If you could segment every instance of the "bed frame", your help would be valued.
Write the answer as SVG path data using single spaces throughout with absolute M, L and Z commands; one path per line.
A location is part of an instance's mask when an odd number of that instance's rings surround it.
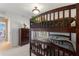
M 72 51 L 70 51 L 67 49 L 61 47 L 52 43 L 53 44 L 49 44 L 44 42 L 37 41 L 33 41 L 33 42 L 32 44 L 31 40 L 32 42 L 31 37 L 30 37 L 30 54 L 31 56 L 31 52 L 35 53 L 36 55 L 40 55 L 39 53 L 37 52 L 38 51 L 39 47 L 34 45 L 34 44 L 38 42 L 39 43 L 46 45 L 47 45 L 50 50 L 51 51 L 50 47 L 55 48 L 52 50 L 58 49 L 57 52 L 58 50 L 58 54 L 59 56 L 59 51 L 60 49 L 63 53 L 64 56 L 66 52 L 68 55 L 76 55 L 74 56 L 79 55 L 79 4 L 78 3 L 76 4 L 70 5 L 58 8 L 51 10 L 50 10 L 39 15 L 35 16 L 37 21 L 39 22 L 34 23 L 30 21 L 30 27 L 31 27 L 30 31 L 30 35 L 31 36 L 31 31 L 42 31 L 55 32 L 59 32 L 70 33 L 70 37 L 71 35 L 71 33 L 76 33 L 76 52 Z M 76 9 L 76 15 L 73 19 L 71 16 L 71 11 L 72 9 Z M 71 22 L 74 22 L 72 21 L 76 21 L 76 26 L 75 27 L 71 27 Z M 33 47 L 38 47 L 38 48 L 37 51 L 36 52 L 34 51 L 33 51 Z M 65 17 L 65 11 L 68 10 L 68 17 Z M 49 53 L 46 52 L 43 54 L 40 54 L 42 55 L 51 55 L 51 53 Z M 62 12 L 63 17 L 61 18 L 60 19 L 60 14 L 61 10 Z M 66 21 L 67 19 L 66 23 L 64 23 L 66 18 Z M 54 24 L 58 24 L 59 25 L 54 25 Z M 58 19 L 55 18 L 56 16 L 57 18 Z M 29 19 L 32 20 L 32 19 L 33 18 Z M 51 19 L 52 17 L 53 19 L 54 20 Z M 66 26 L 64 25 L 67 24 Z M 53 12 L 53 16 L 52 14 Z M 70 38 L 71 40 L 71 37 Z M 41 50 L 42 52 L 42 49 Z M 48 53 L 46 54 L 45 53 L 46 53 Z

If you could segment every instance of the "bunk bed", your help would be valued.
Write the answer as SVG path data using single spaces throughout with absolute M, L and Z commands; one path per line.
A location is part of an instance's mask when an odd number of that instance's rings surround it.
M 32 52 L 33 53 L 38 56 L 72 56 L 72 55 L 74 56 L 79 55 L 79 45 L 78 47 L 79 43 L 79 25 L 78 27 L 79 23 L 78 24 L 79 20 L 79 15 L 78 17 L 79 13 L 79 4 L 72 4 L 74 5 L 70 5 L 58 8 L 51 10 L 50 10 L 39 15 L 35 16 L 30 19 L 30 56 Z M 54 32 L 67 33 L 70 35 L 66 36 L 68 35 L 55 34 L 51 35 L 53 36 L 50 40 L 50 38 L 39 40 L 35 39 L 31 39 L 31 31 L 41 31 Z M 75 47 L 76 45 L 76 50 L 74 50 L 72 42 L 72 38 L 71 37 L 72 33 L 76 33 L 76 40 Z M 65 45 L 69 45 L 68 49 L 67 47 L 68 46 L 64 47 Z M 64 38 L 59 40 L 60 37 Z M 71 50 L 70 48 L 71 46 Z M 68 44 L 65 44 L 66 43 Z

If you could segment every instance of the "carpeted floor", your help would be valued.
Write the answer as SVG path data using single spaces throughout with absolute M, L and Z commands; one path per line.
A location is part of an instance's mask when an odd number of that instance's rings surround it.
M 29 56 L 29 44 L 25 45 L 21 47 L 19 47 L 8 49 L 5 51 L 0 52 L 0 56 Z

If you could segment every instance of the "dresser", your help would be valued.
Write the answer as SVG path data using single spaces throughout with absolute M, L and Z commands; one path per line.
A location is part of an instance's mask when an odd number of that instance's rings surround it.
M 21 46 L 29 43 L 29 29 L 25 28 L 20 28 L 19 31 L 19 45 Z

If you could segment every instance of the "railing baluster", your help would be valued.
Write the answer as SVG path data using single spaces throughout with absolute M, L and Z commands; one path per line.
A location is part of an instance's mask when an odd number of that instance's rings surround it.
M 58 20 L 59 18 L 59 10 L 58 12 Z
M 55 20 L 55 13 L 53 13 L 53 20 Z
M 69 19 L 71 16 L 71 9 L 69 9 Z
M 42 44 L 41 47 L 41 56 L 42 54 L 42 45 L 44 44 L 40 43 Z
M 41 23 L 42 21 L 42 16 L 40 16 L 41 18 Z M 41 24 L 41 29 L 42 27 L 42 22 Z
M 54 51 L 53 50 L 54 53 L 54 57 L 55 55 L 55 48 Z
M 51 12 L 50 14 L 50 22 L 51 20 Z
M 63 18 L 65 18 L 65 10 L 63 10 Z
M 59 50 L 58 48 L 58 57 L 60 55 Z
M 45 55 L 45 51 L 44 49 L 43 51 L 43 55 Z M 45 50 L 45 45 L 45 43 L 43 47 L 44 47 Z
M 61 51 L 63 52 L 63 56 L 65 56 L 65 51 Z

